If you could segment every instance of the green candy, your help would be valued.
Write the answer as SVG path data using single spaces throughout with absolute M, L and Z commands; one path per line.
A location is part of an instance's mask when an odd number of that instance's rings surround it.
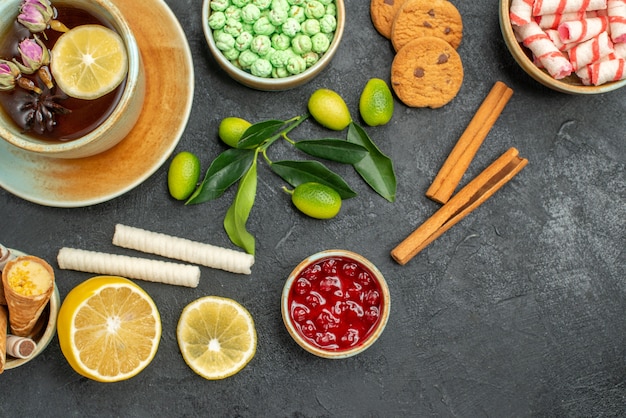
M 269 19 L 265 16 L 261 16 L 253 25 L 253 30 L 256 34 L 263 35 L 270 35 L 275 32 L 275 27 L 270 23 Z
M 290 38 L 286 35 L 282 33 L 274 33 L 271 37 L 271 39 L 272 47 L 277 50 L 285 50 L 289 48 L 291 44 L 291 38 Z
M 284 34 L 292 38 L 299 32 L 300 32 L 300 27 L 301 27 L 299 22 L 293 18 L 288 18 L 287 20 L 281 27 Z
M 261 15 L 260 9 L 256 5 L 252 4 L 248 4 L 241 9 L 241 18 L 243 22 L 247 23 L 252 24 L 258 20 Z
M 270 10 L 267 16 L 271 24 L 275 26 L 279 26 L 286 22 L 289 16 L 288 15 L 288 11 L 285 9 L 272 9 L 274 10 Z
M 291 43 L 293 51 L 297 54 L 302 55 L 312 50 L 312 41 L 310 37 L 306 35 L 302 34 L 298 34 L 293 38 Z
M 239 51 L 243 51 L 250 48 L 250 46 L 254 37 L 250 32 L 244 31 L 236 38 L 235 44 L 234 48 Z
M 303 72 L 307 68 L 306 63 L 306 62 L 302 57 L 298 56 L 292 56 L 294 57 L 290 58 L 286 67 L 287 71 L 291 74 L 295 75 Z
M 234 5 L 240 8 L 242 8 L 246 5 L 250 3 L 250 0 L 231 0 L 233 4 Z
M 237 60 L 240 54 L 240 51 L 235 48 L 231 48 L 231 49 L 224 51 L 222 51 L 223 55 L 231 62 Z
M 259 58 L 251 65 L 250 70 L 253 75 L 259 77 L 263 77 L 265 78 L 271 76 L 272 70 L 272 66 L 268 60 L 263 58 Z
M 221 29 L 223 28 L 226 23 L 226 17 L 225 15 L 222 11 L 212 12 L 208 19 L 208 24 L 210 28 L 214 30 Z
M 227 7 L 224 11 L 224 13 L 227 19 L 233 19 L 239 21 L 241 21 L 241 9 L 233 5 Z
M 253 52 L 248 49 L 241 52 L 239 56 L 238 60 L 242 68 L 247 69 L 249 69 L 255 61 L 259 59 L 259 56 Z
M 272 71 L 272 77 L 275 78 L 283 78 L 289 76 L 290 74 L 286 68 L 285 67 L 282 67 L 278 68 L 273 68 Z
M 306 19 L 301 25 L 301 29 L 302 33 L 308 36 L 312 36 L 320 32 L 321 30 L 320 21 L 316 19 Z
M 272 0 L 271 6 L 271 9 L 276 10 L 283 10 L 287 11 L 288 10 L 290 5 L 289 4 L 287 0 Z
M 257 6 L 260 10 L 265 10 L 269 8 L 271 4 L 271 0 L 253 0 L 252 3 Z
M 228 34 L 234 37 L 238 37 L 243 31 L 242 25 L 241 22 L 233 18 L 228 18 L 225 25 L 223 28 L 223 31 Z
M 301 57 L 305 60 L 307 68 L 311 67 L 313 65 L 319 61 L 319 54 L 313 51 L 310 51 L 305 54 Z
M 250 50 L 260 56 L 264 56 L 270 51 L 271 47 L 271 42 L 270 38 L 266 35 L 255 35 L 250 45 Z
M 220 30 L 216 30 L 218 31 L 214 31 L 214 38 L 216 47 L 222 51 L 226 51 L 234 48 L 235 42 L 235 38 L 231 35 Z
M 270 62 L 274 68 L 281 68 L 285 67 L 288 63 L 290 58 L 294 57 L 294 52 L 290 49 L 285 50 L 276 50 L 270 57 Z
M 323 18 L 319 20 L 320 28 L 321 32 L 329 34 L 335 31 L 337 26 L 336 18 L 334 16 L 326 14 Z
M 323 4 L 316 0 L 309 0 L 304 7 L 305 14 L 307 18 L 311 18 L 318 19 L 324 16 L 326 7 Z
M 326 34 L 320 32 L 312 37 L 311 38 L 312 46 L 312 50 L 317 53 L 321 54 L 327 51 L 330 45 L 330 40 Z
M 304 7 L 302 7 L 298 5 L 294 5 L 290 7 L 289 12 L 289 17 L 294 19 L 300 23 L 304 22 L 306 20 L 306 16 L 304 11 Z
M 212 0 L 210 3 L 210 8 L 214 11 L 222 11 L 226 10 L 227 7 L 231 5 L 229 0 Z

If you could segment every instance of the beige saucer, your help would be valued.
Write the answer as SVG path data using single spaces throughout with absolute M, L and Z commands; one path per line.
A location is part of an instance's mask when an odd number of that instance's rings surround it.
M 103 202 L 116 197 L 138 186 L 160 168 L 174 150 L 186 126 L 191 109 L 194 86 L 193 64 L 188 43 L 180 24 L 165 2 L 158 0 L 129 1 L 125 0 L 112 0 L 126 17 L 139 45 L 145 68 L 147 88 L 143 110 L 136 125 L 126 138 L 115 147 L 95 156 L 72 160 L 54 159 L 30 155 L 4 141 L 0 141 L 0 187 L 20 197 L 38 204 L 57 207 L 81 207 Z

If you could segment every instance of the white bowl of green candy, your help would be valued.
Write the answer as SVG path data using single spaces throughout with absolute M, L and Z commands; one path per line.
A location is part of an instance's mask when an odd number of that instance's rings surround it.
M 343 34 L 345 23 L 345 10 L 343 0 L 204 0 L 202 14 L 203 29 L 209 48 L 220 67 L 234 79 L 242 84 L 255 89 L 268 91 L 285 90 L 299 86 L 309 81 L 319 74 L 329 63 L 337 50 Z

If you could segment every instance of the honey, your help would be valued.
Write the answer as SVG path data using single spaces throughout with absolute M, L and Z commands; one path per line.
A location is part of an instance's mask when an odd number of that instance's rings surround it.
M 19 129 L 40 140 L 56 142 L 76 139 L 92 131 L 102 124 L 113 111 L 120 100 L 127 82 L 122 82 L 114 91 L 94 100 L 86 100 L 73 98 L 66 95 L 56 87 L 49 90 L 36 74 L 30 75 L 20 75 L 32 80 L 43 92 L 39 94 L 17 87 L 10 91 L 0 92 L 0 108 L 16 125 Z M 115 30 L 108 22 L 89 12 L 66 4 L 55 5 L 56 19 L 70 28 L 86 24 L 99 24 Z M 28 29 L 16 21 L 7 32 L 0 36 L 0 58 L 7 60 L 19 57 L 18 44 L 23 40 L 32 36 Z M 47 28 L 43 33 L 36 34 L 50 51 L 62 33 Z M 45 119 L 36 118 L 33 109 L 41 109 Z M 57 105 L 69 111 L 50 112 Z

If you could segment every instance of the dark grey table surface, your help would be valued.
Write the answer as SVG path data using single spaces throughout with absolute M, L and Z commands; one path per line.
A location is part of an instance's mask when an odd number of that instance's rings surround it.
M 55 338 L 45 352 L 29 364 L 0 375 L 0 416 L 372 416 L 458 416 L 617 416 L 626 414 L 626 265 L 625 90 L 594 96 L 570 96 L 548 90 L 523 73 L 509 54 L 500 36 L 496 0 L 482 0 L 455 3 L 464 18 L 464 38 L 459 50 L 466 74 L 459 95 L 442 109 L 410 109 L 398 102 L 391 124 L 367 130 L 377 144 L 394 162 L 398 180 L 397 202 L 389 203 L 370 190 L 350 169 L 338 168 L 360 195 L 344 202 L 341 214 L 331 221 L 316 221 L 296 213 L 280 188 L 284 183 L 261 163 L 257 199 L 248 226 L 257 239 L 256 262 L 249 277 L 203 268 L 200 285 L 194 289 L 139 281 L 159 305 L 164 333 L 155 359 L 140 375 L 121 383 L 100 384 L 78 376 L 65 361 Z M 388 78 L 393 53 L 388 41 L 377 34 L 370 23 L 368 1 L 346 0 L 347 22 L 343 43 L 330 66 L 313 83 L 285 92 L 260 92 L 243 87 L 230 79 L 212 60 L 202 34 L 199 0 L 169 1 L 169 5 L 183 24 L 195 65 L 195 94 L 190 120 L 175 152 L 189 150 L 199 155 L 204 167 L 225 147 L 216 139 L 219 120 L 232 114 L 254 121 L 271 118 L 287 118 L 305 112 L 307 98 L 317 87 L 333 88 L 343 96 L 354 114 L 358 115 L 358 96 L 370 77 Z M 139 187 L 113 200 L 85 208 L 58 208 L 35 205 L 0 189 L 0 243 L 50 260 L 56 268 L 57 251 L 64 246 L 120 253 L 110 242 L 116 222 L 232 248 L 221 224 L 233 192 L 215 201 L 185 208 L 166 193 L 167 163 Z M 283 284 L 290 270 L 308 255 L 331 247 L 356 251 L 373 261 L 388 279 L 392 300 L 391 316 L 381 339 L 364 354 L 341 361 L 323 360 L 303 351 L 291 340 L 281 321 L 279 301 Z M 531 162 L 523 171 L 493 197 L 403 267 L 392 261 L 389 251 L 439 207 L 423 194 L 492 85 L 499 79 L 515 90 L 512 98 L 488 136 L 462 182 L 466 182 L 512 145 Z M 221 381 L 205 381 L 186 366 L 178 350 L 175 329 L 182 307 L 204 295 L 230 296 L 248 308 L 256 321 L 258 348 L 254 360 L 239 374 Z M 56 270 L 61 297 L 92 274 Z M 315 123 L 305 123 L 293 136 L 298 139 L 319 135 Z M 274 146 L 274 157 L 289 153 L 286 147 Z

